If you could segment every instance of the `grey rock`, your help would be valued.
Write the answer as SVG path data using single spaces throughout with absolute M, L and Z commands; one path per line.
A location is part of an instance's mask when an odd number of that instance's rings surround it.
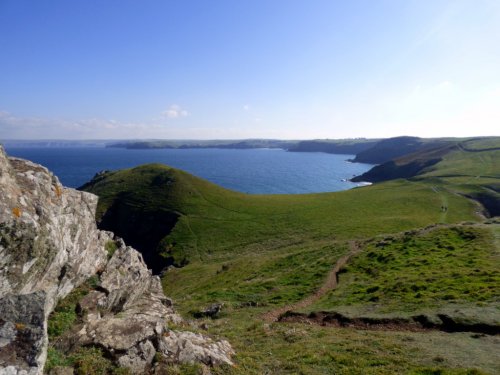
M 118 364 L 122 367 L 128 368 L 134 373 L 141 374 L 139 373 L 144 373 L 147 368 L 152 364 L 154 357 L 156 353 L 156 349 L 154 345 L 148 340 L 144 340 L 146 341 L 141 342 L 134 347 L 127 351 L 127 354 L 118 358 Z
M 20 369 L 15 366 L 11 366 L 3 367 L 0 366 L 0 375 L 34 375 L 38 374 L 38 369 L 35 367 L 26 370 L 24 369 Z
M 44 167 L 25 160 L 7 157 L 0 145 L 0 374 L 41 374 L 46 358 L 48 339 L 46 330 L 48 316 L 58 302 L 91 276 L 100 273 L 100 286 L 82 299 L 78 305 L 82 318 L 80 325 L 71 331 L 71 346 L 95 345 L 101 348 L 120 365 L 127 367 L 134 373 L 142 373 L 151 366 L 155 353 L 160 350 L 180 362 L 201 362 L 209 364 L 231 363 L 232 348 L 226 341 L 215 342 L 207 337 L 186 332 L 173 332 L 168 329 L 168 323 L 182 323 L 181 317 L 175 313 L 172 301 L 164 296 L 160 280 L 147 269 L 141 254 L 110 233 L 98 230 L 94 221 L 98 197 L 91 194 L 62 187 L 57 178 Z M 118 247 L 109 261 L 104 245 L 113 239 Z
M 44 328 L 45 314 L 45 292 L 37 292 L 26 295 L 8 295 L 0 299 L 0 368 L 5 367 L 14 366 L 19 370 L 29 371 L 33 367 L 37 367 L 43 355 L 47 340 Z
M 11 322 L 4 322 L 0 327 L 0 348 L 2 348 L 8 345 L 9 345 L 16 340 L 17 334 L 17 330 L 15 324 Z
M 93 195 L 62 187 L 57 179 L 46 168 L 22 159 L 8 158 L 0 146 L 0 316 L 3 322 L 14 324 L 19 329 L 13 342 L 4 323 L 2 333 L 2 342 L 7 344 L 0 348 L 0 371 L 24 371 L 41 373 L 46 356 L 47 343 L 46 322 L 49 314 L 59 299 L 67 295 L 74 287 L 79 285 L 105 265 L 107 259 L 104 245 L 111 235 L 97 230 L 94 217 L 97 200 Z
M 170 361 L 177 363 L 187 363 L 192 364 L 201 362 L 201 363 L 212 366 L 216 365 L 227 364 L 232 365 L 231 356 L 235 354 L 231 346 L 227 341 L 223 340 L 216 342 L 209 338 L 203 335 L 191 332 L 177 331 L 170 331 L 162 337 L 159 346 L 159 351 Z
M 140 253 L 133 249 L 122 244 L 114 253 L 101 276 L 100 288 L 104 292 L 94 292 L 88 295 L 81 301 L 80 306 L 88 312 L 85 318 L 85 323 L 79 334 L 80 344 L 85 345 L 94 344 L 108 349 L 119 350 L 129 350 L 145 340 L 162 334 L 166 328 L 167 322 L 181 323 L 182 318 L 174 312 L 170 301 L 164 296 L 159 278 L 152 275 L 146 266 Z
M 197 311 L 194 315 L 195 318 L 199 318 L 208 317 L 213 319 L 217 317 L 222 309 L 223 305 L 222 303 L 215 303 L 208 306 L 202 310 L 198 312 Z

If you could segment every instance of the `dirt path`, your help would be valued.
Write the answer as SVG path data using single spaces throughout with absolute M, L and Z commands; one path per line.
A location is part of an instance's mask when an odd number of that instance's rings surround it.
M 484 323 L 472 323 L 457 321 L 452 317 L 445 314 L 438 314 L 434 317 L 429 317 L 423 314 L 410 317 L 393 318 L 357 317 L 352 318 L 336 312 L 320 311 L 308 313 L 295 312 L 311 305 L 331 290 L 335 289 L 338 284 L 338 273 L 354 255 L 358 254 L 362 249 L 358 241 L 349 241 L 349 253 L 340 258 L 329 273 L 321 287 L 311 295 L 297 302 L 270 311 L 262 315 L 262 319 L 267 322 L 298 323 L 317 325 L 326 327 L 347 328 L 366 330 L 401 331 L 422 332 L 430 330 L 448 332 L 469 332 L 484 335 L 500 335 L 500 325 Z M 436 224 L 421 230 L 420 233 L 426 233 L 440 228 L 452 226 L 448 224 Z M 454 224 L 456 225 L 477 226 L 485 226 L 481 223 L 473 224 L 467 223 Z M 500 244 L 500 229 L 495 232 Z M 491 229 L 495 224 L 488 224 L 487 228 Z
M 329 273 L 322 286 L 315 292 L 311 295 L 295 303 L 283 306 L 265 313 L 262 317 L 263 320 L 267 322 L 274 322 L 278 321 L 279 317 L 288 311 L 294 311 L 309 306 L 318 300 L 327 293 L 327 292 L 336 288 L 338 283 L 338 279 L 337 274 L 345 265 L 352 256 L 360 252 L 360 247 L 357 241 L 349 241 L 349 253 L 343 256 L 338 260 L 333 268 Z
M 438 314 L 434 317 L 429 317 L 425 315 L 419 315 L 403 318 L 385 318 L 363 317 L 351 318 L 336 312 L 315 312 L 309 314 L 291 313 L 281 318 L 279 322 L 290 323 L 299 323 L 326 327 L 343 328 L 352 328 L 360 330 L 404 331 L 419 332 L 434 330 L 452 333 L 455 332 L 467 332 L 490 335 L 500 335 L 500 326 L 498 325 L 483 323 L 466 323 L 459 321 L 445 314 Z

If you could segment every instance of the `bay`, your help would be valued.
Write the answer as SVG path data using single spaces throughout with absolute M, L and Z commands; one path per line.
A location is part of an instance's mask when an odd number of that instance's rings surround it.
M 43 165 L 53 172 L 60 180 L 63 185 L 76 188 L 88 181 L 99 171 L 124 169 L 148 163 L 160 163 L 181 169 L 229 189 L 252 194 L 292 194 L 340 191 L 359 186 L 359 183 L 352 183 L 346 180 L 370 170 L 373 165 L 346 162 L 355 155 L 338 155 L 322 153 L 289 152 L 279 149 L 147 149 L 137 150 L 97 147 L 5 147 L 8 155 L 24 158 Z

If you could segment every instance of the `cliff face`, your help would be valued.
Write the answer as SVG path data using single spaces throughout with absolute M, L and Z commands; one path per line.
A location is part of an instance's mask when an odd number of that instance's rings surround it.
M 7 157 L 0 146 L 0 374 L 41 374 L 45 363 L 48 343 L 47 321 L 57 302 L 93 275 L 98 275 L 98 286 L 84 297 L 79 303 L 81 318 L 79 325 L 72 330 L 72 346 L 98 346 L 117 364 L 128 368 L 134 373 L 142 373 L 150 369 L 154 356 L 158 353 L 172 361 L 201 362 L 210 365 L 226 363 L 231 364 L 232 349 L 226 341 L 214 342 L 210 338 L 188 332 L 175 332 L 168 329 L 168 322 L 180 323 L 181 319 L 174 311 L 170 300 L 164 296 L 159 278 L 151 274 L 139 253 L 109 232 L 97 230 L 95 222 L 97 197 L 92 194 L 62 187 L 56 177 L 43 167 L 25 160 Z M 112 241 L 116 248 L 112 255 L 104 247 Z
M 93 274 L 106 263 L 105 241 L 111 236 L 96 229 L 93 213 L 97 204 L 97 197 L 71 189 L 64 189 L 56 178 L 45 168 L 27 161 L 13 158 L 7 159 L 2 149 L 0 153 L 0 243 L 1 247 L 0 258 L 0 296 L 8 294 L 26 294 L 42 291 L 47 295 L 47 309 L 51 310 L 56 300 L 68 294 L 74 287 Z

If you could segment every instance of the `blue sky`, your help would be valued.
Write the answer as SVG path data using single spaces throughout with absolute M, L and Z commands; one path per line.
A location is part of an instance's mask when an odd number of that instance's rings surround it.
M 500 135 L 500 1 L 494 0 L 324 0 L 241 0 L 237 1 L 151 0 L 0 0 L 0 139 L 85 139 L 130 138 L 210 139 L 263 138 L 302 139 L 320 138 L 385 137 L 400 135 L 450 136 Z

